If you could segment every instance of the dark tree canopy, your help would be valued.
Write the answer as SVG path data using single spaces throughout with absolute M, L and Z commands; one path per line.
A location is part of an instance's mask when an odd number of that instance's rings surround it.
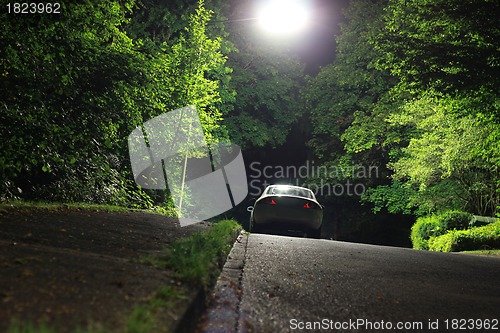
M 495 87 L 499 84 L 500 54 L 497 41 L 500 37 L 500 29 L 498 25 L 498 15 L 500 4 L 496 1 L 475 0 L 471 1 L 448 1 L 444 0 L 422 1 L 391 1 L 385 11 L 386 28 L 377 40 L 377 47 L 381 49 L 386 56 L 379 61 L 380 66 L 386 68 L 406 82 L 419 84 L 424 87 L 431 85 L 443 90 L 468 89 L 476 90 L 484 86 Z

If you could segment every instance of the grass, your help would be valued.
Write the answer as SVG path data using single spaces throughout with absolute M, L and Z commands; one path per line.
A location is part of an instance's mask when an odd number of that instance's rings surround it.
M 155 206 L 147 209 L 143 209 L 128 207 L 114 205 L 102 204 L 78 203 L 57 203 L 33 201 L 25 201 L 14 201 L 0 202 L 0 214 L 3 212 L 7 212 L 10 210 L 14 210 L 18 212 L 38 210 L 53 212 L 66 210 L 75 211 L 86 210 L 96 212 L 120 212 L 124 213 L 129 212 L 138 212 L 155 214 L 172 217 L 177 217 L 175 212 L 170 209 L 160 206 Z
M 187 299 L 185 295 L 177 289 L 171 286 L 162 286 L 157 291 L 145 304 L 136 305 L 132 313 L 127 321 L 125 333 L 145 333 L 155 331 L 157 323 L 157 317 L 160 311 L 171 310 L 179 300 Z
M 140 263 L 151 265 L 157 268 L 170 270 L 178 280 L 202 287 L 207 293 L 218 276 L 235 239 L 241 230 L 241 226 L 235 220 L 223 220 L 214 224 L 209 231 L 197 233 L 189 237 L 175 241 L 160 255 L 150 255 L 140 258 Z M 154 331 L 158 309 L 172 309 L 177 301 L 185 297 L 174 288 L 165 286 L 160 288 L 155 295 L 146 305 L 137 305 L 127 323 L 127 333 L 144 333 Z
M 494 256 L 499 256 L 500 258 L 500 249 L 494 249 L 490 250 L 484 250 L 466 251 L 459 252 L 465 254 L 477 255 Z
M 232 246 L 232 243 L 241 230 L 241 226 L 235 220 L 223 220 L 213 225 L 209 231 L 202 233 L 197 233 L 187 238 L 175 241 L 167 248 L 163 254 L 155 256 L 145 256 L 140 259 L 142 263 L 151 265 L 158 268 L 167 268 L 173 272 L 175 277 L 182 281 L 201 286 L 206 289 L 218 275 Z
M 84 210 L 110 212 L 119 212 L 142 211 L 148 211 L 146 210 L 141 210 L 119 206 L 109 205 L 94 204 L 84 203 L 49 203 L 45 202 L 23 201 L 9 201 L 0 203 L 0 211 L 7 211 L 11 209 L 15 209 L 16 211 L 20 211 L 27 210 L 25 211 L 36 210 L 54 211 L 65 210 Z
M 45 324 L 35 325 L 31 323 L 23 324 L 21 324 L 16 321 L 13 321 L 8 329 L 8 333 L 55 333 L 55 331 L 47 327 Z
M 16 321 L 13 321 L 8 329 L 7 333 L 58 333 L 55 329 L 49 327 L 44 323 L 38 324 L 38 325 L 31 323 L 20 323 Z M 89 327 L 85 329 L 79 328 L 75 329 L 73 333 L 103 333 L 110 332 L 100 325 L 96 325 L 94 326 L 90 325 Z

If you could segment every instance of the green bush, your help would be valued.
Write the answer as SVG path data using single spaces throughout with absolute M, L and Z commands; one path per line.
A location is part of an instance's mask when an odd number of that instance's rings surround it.
M 432 216 L 421 217 L 417 219 L 416 223 L 412 226 L 411 231 L 411 239 L 414 249 L 428 250 L 428 241 L 430 237 L 442 235 L 445 231 L 445 227 L 440 220 L 437 215 L 430 215 Z
M 492 248 L 500 248 L 500 222 L 496 222 L 482 227 L 476 227 L 466 230 L 449 230 L 445 235 L 431 237 L 428 241 L 428 246 L 431 251 L 451 252 L 481 249 L 485 247 Z
M 469 213 L 460 211 L 452 210 L 454 211 L 448 211 L 440 215 L 440 219 L 442 220 L 445 225 L 446 230 L 464 230 L 469 228 L 473 226 L 472 221 L 473 215 Z
M 431 237 L 436 237 L 444 234 L 449 230 L 463 230 L 469 228 L 472 219 L 472 215 L 468 213 L 454 210 L 452 211 L 448 211 L 441 214 L 436 214 L 418 218 L 416 222 L 412 227 L 411 232 L 411 237 L 413 248 L 425 250 L 429 249 L 428 242 Z

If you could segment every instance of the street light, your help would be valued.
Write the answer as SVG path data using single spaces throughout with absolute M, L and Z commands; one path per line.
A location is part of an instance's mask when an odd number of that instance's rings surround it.
M 257 16 L 237 19 L 229 19 L 216 21 L 212 21 L 208 24 L 235 22 L 256 21 L 261 29 L 274 35 L 293 35 L 300 31 L 305 29 L 309 22 L 310 14 L 310 8 L 305 4 L 305 0 L 265 0 L 256 10 Z
M 305 28 L 308 22 L 310 14 L 309 9 L 304 2 L 304 0 L 272 0 L 262 4 L 258 11 L 257 19 L 261 28 L 268 32 L 273 34 L 284 35 L 293 34 Z

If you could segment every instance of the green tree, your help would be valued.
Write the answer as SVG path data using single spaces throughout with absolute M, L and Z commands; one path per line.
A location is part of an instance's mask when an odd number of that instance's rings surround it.
M 302 95 L 305 104 L 310 113 L 313 137 L 309 144 L 314 151 L 316 157 L 326 165 L 345 164 L 363 164 L 384 166 L 388 160 L 388 146 L 394 141 L 388 134 L 388 125 L 384 120 L 395 107 L 387 94 L 395 82 L 387 71 L 381 71 L 375 68 L 375 62 L 380 56 L 379 51 L 373 47 L 372 40 L 383 28 L 382 16 L 385 4 L 367 0 L 353 2 L 345 12 L 347 22 L 341 26 L 341 35 L 337 37 L 337 53 L 335 62 L 322 68 L 318 75 L 308 80 L 308 84 Z
M 61 5 L 61 14 L 41 15 L 1 14 L 3 23 L 0 34 L 3 46 L 0 51 L 1 91 L 4 111 L 1 115 L 1 132 L 3 137 L 1 150 L 5 152 L 0 163 L 2 172 L 2 192 L 29 198 L 40 198 L 52 193 L 51 197 L 62 199 L 77 195 L 83 199 L 100 201 L 105 197 L 116 197 L 117 193 L 111 184 L 120 182 L 120 174 L 109 166 L 121 163 L 109 149 L 111 145 L 110 137 L 117 128 L 108 126 L 116 119 L 123 118 L 109 110 L 115 110 L 120 103 L 126 100 L 126 96 L 118 100 L 112 98 L 118 88 L 119 82 L 137 74 L 132 40 L 119 28 L 126 23 L 126 14 L 131 10 L 132 2 L 98 1 L 90 3 Z
M 24 16 L 0 13 L 4 24 L 0 30 L 2 47 L 0 51 L 1 95 L 5 112 L 0 113 L 0 133 L 4 139 L 0 144 L 3 153 L 0 159 L 0 198 L 14 197 L 69 201 L 107 202 L 125 204 L 151 205 L 151 200 L 133 183 L 127 151 L 127 137 L 131 130 L 148 119 L 172 109 L 191 104 L 198 106 L 203 126 L 211 143 L 225 137 L 220 125 L 221 113 L 216 106 L 221 103 L 221 90 L 216 75 L 226 75 L 225 57 L 221 52 L 221 38 L 209 38 L 205 28 L 212 12 L 205 10 L 203 0 L 180 20 L 175 39 L 161 41 L 138 33 L 137 24 L 134 35 L 130 32 L 135 11 L 139 10 L 133 1 L 103 1 L 63 4 L 59 15 Z
M 438 0 L 424 1 L 404 1 L 394 0 L 389 2 L 384 16 L 385 26 L 375 40 L 375 46 L 384 55 L 377 60 L 377 69 L 388 70 L 400 80 L 390 94 L 405 101 L 402 107 L 385 119 L 393 128 L 407 128 L 411 138 L 406 149 L 390 151 L 393 157 L 390 167 L 395 171 L 396 180 L 391 187 L 372 190 L 369 194 L 370 200 L 375 199 L 378 203 L 390 198 L 390 190 L 398 191 L 403 187 L 412 193 L 396 205 L 386 200 L 388 207 L 416 207 L 417 211 L 428 212 L 457 208 L 467 209 L 478 214 L 494 214 L 497 209 L 500 186 L 498 174 L 498 124 L 499 116 L 497 87 L 498 83 L 499 54 L 494 42 L 498 37 L 499 31 L 496 20 L 497 3 L 492 1 L 462 1 L 450 2 Z
M 379 66 L 389 70 L 412 88 L 418 87 L 425 89 L 432 86 L 441 91 L 452 92 L 458 90 L 475 90 L 484 89 L 493 90 L 498 87 L 500 59 L 497 43 L 500 37 L 497 14 L 500 9 L 500 5 L 497 1 L 487 0 L 456 1 L 436 0 L 423 1 L 415 0 L 391 0 L 386 10 L 385 21 L 385 29 L 377 40 L 377 46 L 384 56 L 379 62 Z
M 390 122 L 414 126 L 419 134 L 412 139 L 407 147 L 403 149 L 403 155 L 389 166 L 395 171 L 394 178 L 401 180 L 405 180 L 420 192 L 425 192 L 428 187 L 432 187 L 446 179 L 450 179 L 456 184 L 453 193 L 445 193 L 451 196 L 455 196 L 461 204 L 461 208 L 481 215 L 494 214 L 500 202 L 497 182 L 500 176 L 498 165 L 492 161 L 499 160 L 499 150 L 491 150 L 487 143 L 491 133 L 498 133 L 500 127 L 494 123 L 485 123 L 473 116 L 456 116 L 458 112 L 453 108 L 461 110 L 465 103 L 459 99 L 440 96 L 423 96 L 421 99 L 408 103 L 400 114 L 394 115 L 389 118 Z
M 188 0 L 169 2 L 158 0 L 147 0 L 138 5 L 132 16 L 127 28 L 129 35 L 136 40 L 140 40 L 144 51 L 152 54 L 152 58 L 159 57 L 159 66 L 170 60 L 166 59 L 171 55 L 174 45 L 178 44 L 181 38 L 186 45 L 187 39 L 193 40 L 205 35 L 204 39 L 197 41 L 198 45 L 191 45 L 195 47 L 202 47 L 198 50 L 204 52 L 203 56 L 210 57 L 215 55 L 223 58 L 210 60 L 210 67 L 205 74 L 206 79 L 217 83 L 216 89 L 219 101 L 214 101 L 214 107 L 222 113 L 226 114 L 231 110 L 230 106 L 234 99 L 235 92 L 229 86 L 232 69 L 226 65 L 226 55 L 235 50 L 233 44 L 227 40 L 228 34 L 225 30 L 225 17 L 223 13 L 228 7 L 228 3 L 221 0 L 208 0 L 201 2 L 201 7 L 198 1 Z M 189 24 L 192 28 L 196 25 L 203 26 L 202 35 L 194 35 L 185 29 Z M 196 68 L 200 55 L 194 53 L 192 58 L 187 56 L 186 61 L 190 61 L 192 70 Z M 204 14 L 196 13 L 197 22 L 190 22 L 192 15 L 199 8 L 206 8 Z M 160 82 L 172 79 L 169 73 L 165 77 L 161 77 L 155 82 Z M 220 127 L 218 135 L 225 136 L 224 128 Z M 213 46 L 203 46 L 204 43 L 208 43 L 213 40 Z M 218 49 L 216 53 L 211 52 L 214 47 Z M 173 90 L 172 86 L 166 90 Z M 202 60 L 201 65 L 206 64 Z M 184 69 L 188 68 L 184 64 Z
M 314 127 L 314 137 L 311 144 L 316 154 L 325 164 L 353 162 L 381 165 L 383 177 L 394 173 L 391 184 L 383 183 L 368 190 L 363 199 L 374 203 L 376 212 L 385 207 L 391 212 L 415 213 L 419 215 L 448 209 L 459 208 L 482 214 L 493 214 L 497 210 L 500 181 L 498 175 L 498 93 L 498 51 L 494 45 L 500 31 L 495 23 L 498 4 L 491 1 L 448 2 L 439 0 L 421 1 L 391 0 L 387 2 L 358 1 L 352 3 L 346 12 L 347 21 L 338 40 L 338 54 L 335 63 L 326 67 L 314 78 L 310 80 L 304 95 L 307 105 L 311 108 Z

